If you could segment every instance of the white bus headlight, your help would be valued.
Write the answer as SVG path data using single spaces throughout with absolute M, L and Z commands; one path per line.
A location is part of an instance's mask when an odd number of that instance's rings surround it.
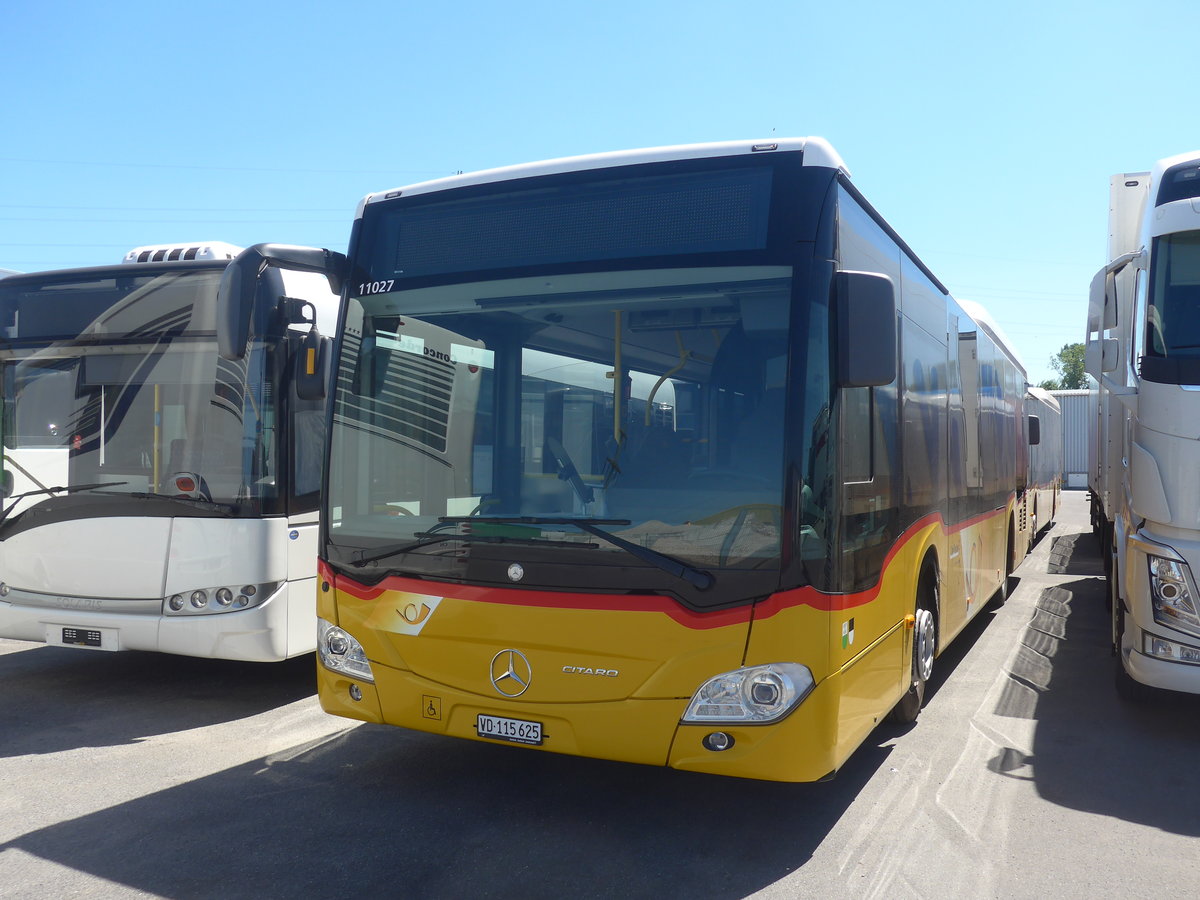
M 1148 563 L 1154 619 L 1160 624 L 1200 635 L 1200 618 L 1198 614 L 1187 564 L 1177 560 L 1149 555 Z
M 254 585 L 229 585 L 197 588 L 174 593 L 163 600 L 163 615 L 172 616 L 190 616 L 214 614 L 244 609 L 260 605 L 273 595 L 279 587 L 279 582 Z
M 346 631 L 323 619 L 318 618 L 318 631 L 317 650 L 320 661 L 324 666 L 332 671 L 367 682 L 374 682 L 373 674 L 364 650 L 360 643 Z
M 730 723 L 763 724 L 779 720 L 792 711 L 808 694 L 815 685 L 812 675 L 808 667 L 795 663 L 776 663 L 749 667 L 715 676 L 703 684 L 693 696 L 681 720 L 685 723 Z

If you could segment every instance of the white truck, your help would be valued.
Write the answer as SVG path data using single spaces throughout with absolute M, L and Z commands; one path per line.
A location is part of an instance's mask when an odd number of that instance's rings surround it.
M 1200 564 L 1200 151 L 1196 152 L 1161 160 L 1150 173 L 1117 174 L 1110 181 L 1109 261 L 1092 280 L 1087 329 L 1086 369 L 1097 382 L 1089 460 L 1093 521 L 1108 566 L 1116 688 L 1122 697 L 1137 701 L 1160 689 L 1200 693 L 1200 609 L 1194 572 Z

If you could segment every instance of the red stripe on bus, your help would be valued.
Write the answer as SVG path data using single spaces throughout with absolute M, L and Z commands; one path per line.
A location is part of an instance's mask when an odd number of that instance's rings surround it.
M 743 624 L 751 619 L 762 620 L 789 608 L 808 606 L 820 611 L 835 612 L 866 605 L 878 597 L 882 579 L 869 589 L 849 594 L 828 594 L 807 586 L 777 593 L 758 603 L 713 612 L 697 612 L 687 609 L 671 598 L 663 595 L 591 594 L 447 584 L 438 585 L 425 581 L 390 575 L 374 586 L 362 585 L 347 577 L 335 575 L 323 561 L 317 566 L 320 578 L 335 585 L 337 589 L 361 600 L 372 601 L 390 591 L 423 594 L 433 593 L 466 601 L 542 608 L 628 612 L 648 612 L 666 615 L 684 627 L 700 630 Z M 932 513 L 916 521 L 894 542 L 884 560 L 882 570 L 886 571 L 894 558 L 916 534 L 930 526 L 941 524 L 945 534 L 953 534 L 1005 512 L 1005 508 L 1000 508 L 947 528 L 939 513 Z

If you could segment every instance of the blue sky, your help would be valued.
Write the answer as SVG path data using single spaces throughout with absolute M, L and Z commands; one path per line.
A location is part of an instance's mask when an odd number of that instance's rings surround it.
M 0 84 L 4 125 L 0 153 L 0 267 L 26 271 L 116 262 L 134 245 L 172 241 L 287 242 L 344 250 L 355 205 L 364 193 L 454 173 L 567 155 L 681 143 L 805 135 L 826 136 L 844 157 L 859 187 L 955 295 L 983 303 L 1010 337 L 1035 383 L 1052 376 L 1049 359 L 1066 343 L 1082 340 L 1090 276 L 1104 263 L 1108 175 L 1148 169 L 1161 157 L 1200 148 L 1200 119 L 1193 110 L 1194 38 L 1200 15 L 1196 0 L 1162 0 L 1140 11 L 1126 3 L 1017 0 L 1004 4 L 839 2 L 626 2 L 526 3 L 288 2 L 173 4 L 12 1 L 0 29 Z

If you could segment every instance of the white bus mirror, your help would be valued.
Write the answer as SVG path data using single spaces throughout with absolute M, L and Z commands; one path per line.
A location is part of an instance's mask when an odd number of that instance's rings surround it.
M 315 326 L 306 334 L 297 348 L 294 361 L 295 366 L 294 375 L 297 395 L 304 400 L 322 400 L 326 398 L 330 355 L 330 339 L 322 337 Z
M 257 244 L 242 251 L 224 270 L 219 287 L 216 306 L 218 351 L 224 359 L 239 360 L 244 357 L 250 330 L 250 324 L 259 277 L 266 266 L 270 266 L 325 275 L 334 294 L 340 293 L 347 268 L 347 258 L 342 254 L 322 249 L 270 244 Z

